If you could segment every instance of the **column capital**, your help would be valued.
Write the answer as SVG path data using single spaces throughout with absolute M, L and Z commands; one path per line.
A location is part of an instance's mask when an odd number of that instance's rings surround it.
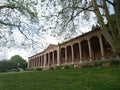
M 102 36 L 102 34 L 97 35 L 98 38 L 101 38 Z

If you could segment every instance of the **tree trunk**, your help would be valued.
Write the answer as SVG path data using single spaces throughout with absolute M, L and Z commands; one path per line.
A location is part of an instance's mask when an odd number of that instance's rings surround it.
M 112 49 L 116 54 L 120 54 L 120 37 L 119 39 L 120 36 L 118 32 L 120 32 L 116 30 L 117 28 L 119 30 L 120 25 L 119 23 L 119 25 L 117 25 L 118 23 L 117 19 L 115 24 L 113 24 L 115 23 L 111 21 L 109 16 L 108 13 L 108 9 L 107 11 L 108 7 L 107 9 L 106 4 L 104 1 L 103 4 L 104 2 L 103 6 L 104 12 L 105 10 L 106 19 L 109 19 L 107 20 L 108 22 L 108 26 L 106 26 L 106 23 L 105 25 L 104 20 L 99 10 L 99 8 L 97 4 L 96 0 L 92 0 L 93 7 L 95 11 L 95 13 L 97 17 L 98 21 L 100 25 L 101 31 L 106 40 L 107 40 L 112 48 Z M 117 18 L 115 16 L 116 19 L 119 18 L 120 18 L 118 15 Z M 120 2 L 120 0 L 115 0 L 119 2 Z M 117 10 L 119 5 L 116 7 Z M 117 11 L 119 11 L 118 9 Z M 118 28 L 117 26 L 118 26 L 119 26 Z M 115 26 L 116 28 L 115 30 Z M 120 16 L 120 13 L 119 14 Z

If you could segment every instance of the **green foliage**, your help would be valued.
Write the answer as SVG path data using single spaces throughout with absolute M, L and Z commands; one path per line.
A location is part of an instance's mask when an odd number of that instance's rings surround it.
M 8 67 L 8 62 L 4 60 L 2 61 L 0 61 L 0 72 L 4 72 L 8 70 L 9 66 Z
M 55 68 L 57 69 L 61 69 L 61 66 L 56 66 Z
M 0 72 L 5 72 L 9 71 L 13 69 L 17 69 L 16 70 L 20 68 L 26 69 L 27 67 L 27 62 L 23 59 L 21 59 L 23 58 L 18 55 L 16 55 L 12 57 L 11 58 L 10 60 L 6 60 L 0 61 Z
M 0 74 L 0 90 L 120 90 L 120 68 L 108 67 L 102 67 L 98 68 L 90 68 L 72 69 L 58 70 L 54 70 L 40 71 L 42 72 L 36 71 L 24 72 L 10 73 L 6 73 Z
M 14 63 L 14 66 L 16 69 L 19 65 L 19 67 L 24 69 L 27 68 L 27 63 L 21 56 L 17 55 L 13 56 L 12 56 L 10 60 L 10 62 Z
M 41 69 L 43 68 L 37 68 L 34 70 L 39 71 L 43 70 Z
M 84 63 L 86 64 L 82 65 L 82 68 L 88 68 L 96 66 L 93 64 L 95 63 Z
M 118 59 L 112 59 L 111 61 L 111 65 L 114 66 L 119 66 L 120 64 L 120 60 Z

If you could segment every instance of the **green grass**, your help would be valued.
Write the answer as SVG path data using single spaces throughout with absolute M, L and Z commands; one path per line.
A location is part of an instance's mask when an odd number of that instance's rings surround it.
M 89 68 L 75 69 L 57 70 L 39 71 L 24 72 L 10 73 L 1 73 L 0 76 L 0 90 L 120 90 L 120 68 L 110 67 L 98 67 L 96 68 Z

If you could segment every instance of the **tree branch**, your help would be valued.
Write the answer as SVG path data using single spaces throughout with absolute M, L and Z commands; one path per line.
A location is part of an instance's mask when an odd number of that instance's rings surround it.
M 106 0 L 104 1 L 106 1 L 110 4 L 114 6 L 114 3 L 110 2 L 112 1 Z

